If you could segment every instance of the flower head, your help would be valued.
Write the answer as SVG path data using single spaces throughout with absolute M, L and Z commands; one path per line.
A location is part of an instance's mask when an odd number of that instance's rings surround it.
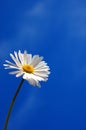
M 23 79 L 27 80 L 31 85 L 40 87 L 40 85 L 39 81 L 46 81 L 48 78 L 49 73 L 50 75 L 49 67 L 45 61 L 41 61 L 43 60 L 43 57 L 39 57 L 39 55 L 36 55 L 32 56 L 32 54 L 28 54 L 27 51 L 24 51 L 24 53 L 21 53 L 20 49 L 18 52 L 18 53 L 14 51 L 14 55 L 12 54 L 10 54 L 10 56 L 14 62 L 14 63 L 11 62 L 7 60 L 6 61 L 7 64 L 4 64 L 6 70 L 7 69 L 15 69 L 15 71 L 8 73 L 11 74 L 15 74 L 17 78 L 18 77 L 23 76 Z

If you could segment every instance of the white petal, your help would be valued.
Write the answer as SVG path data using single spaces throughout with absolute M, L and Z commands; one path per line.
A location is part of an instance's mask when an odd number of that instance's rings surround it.
M 7 67 L 4 68 L 9 69 L 21 69 L 15 66 L 13 66 L 6 64 L 3 65 Z
M 34 72 L 35 75 L 43 78 L 46 77 L 48 77 L 48 74 L 44 73 L 46 74 L 42 73 L 40 73 Z
M 41 87 L 40 83 L 36 80 L 32 79 L 28 79 L 28 81 L 31 85 L 36 86 L 38 86 L 40 88 Z
M 11 71 L 13 72 L 9 72 L 9 74 L 13 74 L 11 75 L 19 73 L 21 71 Z
M 20 62 L 16 51 L 14 51 L 14 54 L 18 63 L 18 64 L 20 68 L 21 64 Z
M 27 64 L 29 64 L 30 66 L 32 59 L 32 54 L 27 54 Z
M 41 74 L 45 75 L 49 75 L 50 73 L 50 71 L 35 71 L 34 74 L 40 74 L 41 76 Z
M 28 79 L 28 81 L 31 85 L 35 86 L 36 82 L 35 84 L 35 80 L 31 79 Z
M 5 60 L 5 62 L 11 65 L 16 66 L 15 64 L 7 60 Z
M 13 54 L 10 54 L 11 57 L 16 64 L 18 67 L 19 65 L 19 64 L 17 60 L 14 56 Z
M 36 83 L 36 87 L 37 85 L 40 89 L 41 87 L 41 85 L 38 80 Z
M 43 67 L 47 65 L 48 64 L 44 62 L 46 61 L 41 61 L 36 67 L 35 65 L 35 69 L 37 69 Z
M 23 59 L 23 55 L 19 49 L 18 56 L 21 63 L 22 65 L 24 63 Z
M 44 80 L 43 77 L 36 75 L 32 74 L 32 78 L 37 80 L 42 81 Z
M 31 78 L 32 79 L 39 80 L 40 81 L 44 81 L 44 78 L 40 77 L 42 76 L 39 76 L 32 74 L 25 73 L 23 76 L 24 80 L 25 78 L 26 80 Z
M 27 64 L 27 51 L 24 51 L 23 58 L 24 64 Z
M 32 60 L 31 65 L 33 65 L 33 67 L 37 66 L 43 58 L 44 57 L 39 57 L 39 55 L 35 55 Z
M 48 67 L 41 67 L 43 68 L 39 68 L 35 69 L 34 67 L 36 73 L 37 70 L 37 72 L 40 71 L 49 71 L 51 69 Z
M 22 71 L 18 73 L 17 72 L 16 77 L 19 77 L 23 75 L 23 72 Z
M 31 78 L 31 74 L 25 73 L 24 72 L 23 78 L 26 79 L 26 80 Z
M 34 55 L 31 62 L 31 64 L 32 66 L 34 62 L 39 56 L 38 55 Z

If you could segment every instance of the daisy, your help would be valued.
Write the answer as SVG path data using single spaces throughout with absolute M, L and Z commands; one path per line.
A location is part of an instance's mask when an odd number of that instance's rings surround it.
M 14 62 L 15 63 L 9 62 L 11 61 L 6 60 L 6 64 L 4 64 L 6 70 L 7 69 L 14 69 L 16 70 L 9 73 L 11 74 L 15 74 L 17 78 L 18 77 L 22 76 L 22 79 L 15 93 L 9 108 L 5 122 L 4 126 L 4 130 L 7 130 L 8 123 L 12 109 L 17 96 L 24 81 L 25 80 L 27 80 L 31 85 L 40 87 L 41 86 L 39 82 L 40 81 L 47 81 L 48 77 L 48 76 L 50 73 L 49 69 L 50 71 L 50 69 L 46 62 L 44 60 L 43 62 L 43 57 L 41 57 L 38 55 L 36 55 L 32 56 L 32 54 L 28 54 L 25 50 L 24 53 L 21 53 L 20 49 L 18 52 L 18 53 L 14 51 L 14 54 L 10 54 L 10 56 Z
M 6 70 L 7 69 L 15 69 L 15 71 L 8 73 L 11 74 L 15 74 L 17 78 L 18 77 L 22 76 L 23 78 L 24 79 L 28 81 L 31 85 L 40 87 L 41 86 L 39 82 L 40 81 L 47 81 L 48 77 L 48 76 L 50 73 L 49 69 L 50 71 L 50 69 L 46 62 L 44 60 L 43 62 L 43 57 L 41 57 L 38 55 L 36 55 L 32 56 L 32 54 L 28 54 L 27 51 L 24 51 L 24 53 L 21 53 L 20 49 L 17 54 L 16 50 L 15 52 L 14 50 L 14 54 L 10 54 L 10 56 L 14 62 L 15 63 L 9 62 L 11 61 L 6 60 L 6 64 L 4 64 Z

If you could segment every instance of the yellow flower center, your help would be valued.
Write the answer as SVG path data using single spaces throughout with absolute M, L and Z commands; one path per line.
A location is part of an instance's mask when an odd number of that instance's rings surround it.
M 27 73 L 33 73 L 34 71 L 34 70 L 33 66 L 25 64 L 25 65 L 22 66 L 23 71 L 25 71 Z

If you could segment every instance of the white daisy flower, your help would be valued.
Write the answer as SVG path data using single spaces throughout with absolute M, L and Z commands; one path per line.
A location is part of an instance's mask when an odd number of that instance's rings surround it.
M 49 69 L 50 71 L 50 69 L 46 62 L 41 60 L 43 60 L 43 57 L 39 57 L 39 55 L 36 55 L 32 56 L 32 54 L 28 54 L 25 50 L 24 53 L 21 53 L 20 49 L 18 52 L 18 53 L 14 51 L 14 55 L 12 54 L 10 54 L 10 56 L 14 62 L 14 63 L 11 62 L 7 60 L 6 61 L 7 64 L 4 64 L 6 70 L 7 69 L 16 69 L 15 71 L 8 73 L 11 74 L 15 74 L 17 78 L 18 77 L 23 76 L 23 79 L 27 80 L 31 85 L 40 87 L 41 86 L 39 82 L 40 81 L 47 81 L 48 77 L 48 76 L 50 73 Z

